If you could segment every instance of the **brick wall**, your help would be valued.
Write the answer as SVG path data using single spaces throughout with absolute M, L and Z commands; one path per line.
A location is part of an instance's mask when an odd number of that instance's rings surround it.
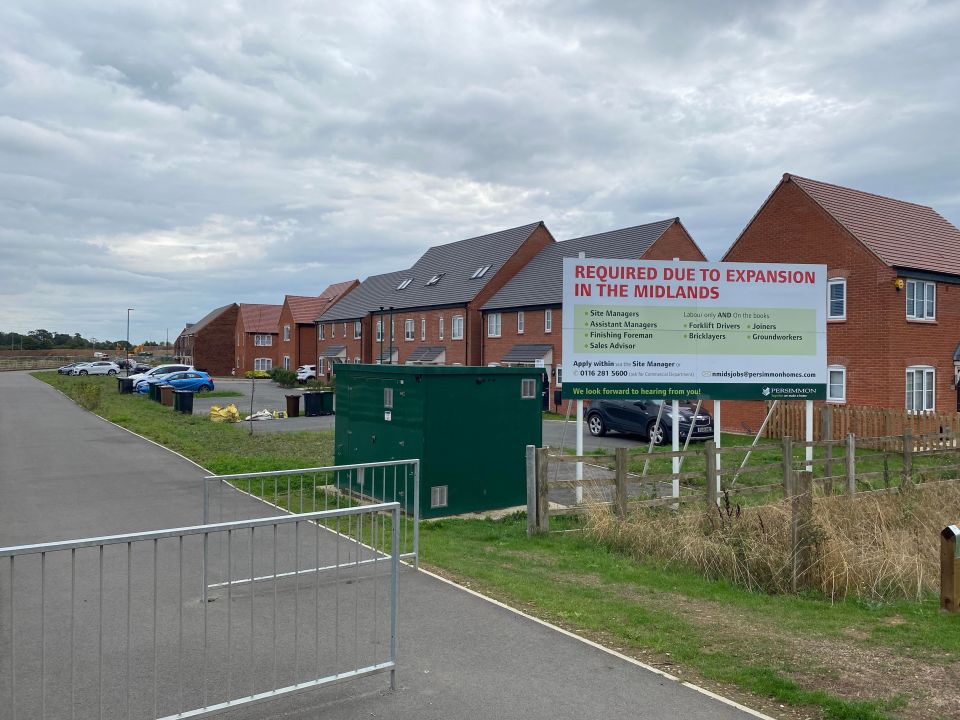
M 960 286 L 937 282 L 936 323 L 906 321 L 905 290 L 897 291 L 893 285 L 897 275 L 790 181 L 777 188 L 723 260 L 734 262 L 826 263 L 829 278 L 845 277 L 847 285 L 846 320 L 828 322 L 828 364 L 846 366 L 846 404 L 898 408 L 905 407 L 905 369 L 911 365 L 930 365 L 936 369 L 936 410 L 955 411 L 957 398 L 953 382 L 952 356 L 960 336 Z M 729 429 L 743 429 L 744 424 L 756 430 L 764 417 L 763 403 L 723 402 L 722 426 Z
M 261 346 L 255 345 L 255 335 L 264 333 L 247 332 L 244 326 L 242 313 L 238 313 L 233 339 L 235 369 L 233 373 L 237 376 L 241 376 L 245 373 L 254 369 L 254 359 L 259 358 L 271 358 L 273 368 L 280 366 L 279 341 L 280 335 L 276 332 L 270 333 L 273 343 L 269 346 Z
M 230 374 L 234 366 L 234 334 L 239 310 L 237 306 L 233 305 L 208 323 L 191 338 L 193 359 L 194 366 L 216 376 L 225 376 Z
M 659 237 L 643 255 L 641 259 L 650 260 L 671 260 L 675 258 L 692 261 L 705 261 L 706 257 L 680 222 L 675 222 Z

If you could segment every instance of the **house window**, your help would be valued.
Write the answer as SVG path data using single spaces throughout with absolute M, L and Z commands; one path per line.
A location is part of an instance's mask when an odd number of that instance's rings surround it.
M 524 334 L 525 316 L 523 311 L 519 311 L 517 315 L 517 334 Z
M 425 318 L 421 318 L 421 341 L 426 341 L 426 320 Z
M 354 321 L 354 339 L 361 339 L 362 331 L 362 321 Z
M 285 342 L 289 342 L 291 338 L 291 332 L 290 325 L 284 325 L 283 330 L 283 339 Z
M 845 366 L 834 365 L 828 367 L 827 401 L 841 403 L 846 402 L 845 391 Z
M 324 341 L 325 337 L 325 327 L 322 323 L 320 324 L 319 325 L 319 339 Z
M 438 273 L 434 275 L 427 281 L 426 286 L 431 286 L 436 285 L 439 281 L 444 275 L 446 273 Z
M 272 346 L 272 335 L 268 334 L 255 334 L 254 338 L 254 342 L 255 346 Z
M 383 319 L 378 319 L 376 326 L 376 342 L 382 342 L 384 337 Z
M 544 329 L 545 333 L 552 333 L 552 309 L 546 309 L 544 312 Z
M 563 381 L 562 380 L 562 376 L 563 372 L 562 367 L 558 365 L 556 369 L 556 385 L 561 386 Z
M 906 369 L 906 410 L 914 412 L 933 411 L 935 407 L 935 369 L 927 366 L 913 366 Z
M 485 265 L 480 267 L 472 274 L 471 279 L 475 279 L 482 278 L 487 272 L 490 269 L 491 265 Z
M 343 323 L 342 332 L 342 337 L 347 338 L 347 323 L 345 322 Z
M 254 363 L 254 371 L 268 371 L 272 369 L 272 358 L 255 358 Z
M 438 336 L 440 340 L 444 339 L 444 317 L 440 315 L 438 323 Z
M 408 287 L 412 281 L 412 278 L 408 278 L 402 280 L 397 287 L 397 290 L 402 290 Z
M 325 358 L 319 356 L 317 366 L 317 372 L 318 378 L 324 374 L 324 366 Z
M 935 283 L 912 280 L 906 280 L 906 315 L 907 319 L 930 320 L 935 319 Z
M 290 368 L 290 357 L 285 355 L 283 361 L 283 368 L 289 370 Z
M 330 337 L 331 339 L 335 338 L 335 324 L 331 322 L 330 327 Z
M 501 313 L 491 313 L 487 316 L 488 322 L 488 337 L 501 337 Z
M 846 320 L 846 279 L 840 278 L 828 281 L 828 320 Z
M 354 364 L 360 364 L 361 362 L 361 361 L 360 357 L 355 357 L 354 360 Z
M 431 508 L 440 508 L 447 507 L 448 503 L 448 486 L 431 486 Z
M 536 397 L 536 380 L 531 378 L 522 378 L 521 393 L 521 399 L 532 399 Z
M 452 318 L 452 327 L 451 336 L 452 340 L 462 340 L 464 333 L 464 323 L 463 316 L 457 315 Z
M 413 341 L 415 338 L 415 325 L 413 319 L 405 319 L 405 341 Z

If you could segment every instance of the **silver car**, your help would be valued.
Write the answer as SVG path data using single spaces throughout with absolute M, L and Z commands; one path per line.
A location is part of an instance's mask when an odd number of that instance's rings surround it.
M 120 369 L 118 365 L 110 361 L 93 361 L 95 362 L 82 363 L 70 369 L 70 375 L 116 375 Z

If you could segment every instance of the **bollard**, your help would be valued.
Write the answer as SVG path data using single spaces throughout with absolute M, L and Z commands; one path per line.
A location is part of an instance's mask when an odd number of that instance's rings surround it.
M 940 609 L 950 612 L 960 612 L 960 559 L 957 555 L 958 545 L 957 541 L 960 536 L 960 528 L 956 525 L 951 525 L 941 530 L 941 548 L 940 552 L 941 570 L 941 584 Z

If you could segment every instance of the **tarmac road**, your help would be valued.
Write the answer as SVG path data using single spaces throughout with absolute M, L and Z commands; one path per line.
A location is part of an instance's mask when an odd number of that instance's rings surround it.
M 385 676 L 376 676 L 229 712 L 224 718 L 417 718 L 557 720 L 608 717 L 699 720 L 740 720 L 759 715 L 726 703 L 425 574 L 408 569 L 401 573 L 399 690 L 389 693 Z M 189 525 L 200 522 L 202 468 L 89 414 L 46 385 L 22 372 L 0 374 L 0 546 Z M 0 573 L 0 707 L 9 708 L 11 659 L 9 617 L 10 590 L 6 573 Z M 18 659 L 28 656 L 39 622 L 36 618 L 17 626 Z M 237 493 L 236 516 L 253 517 L 271 514 L 270 509 Z M 147 654 L 134 660 L 134 677 L 140 680 L 134 697 L 141 697 L 154 659 Z M 108 612 L 104 644 L 122 653 L 121 641 L 110 633 L 121 623 Z M 18 698 L 22 717 L 34 717 L 24 709 L 36 684 L 25 681 Z M 64 580 L 52 561 L 47 572 L 51 590 Z M 173 568 L 165 568 L 159 586 L 167 589 L 175 581 Z M 49 629 L 55 618 L 48 618 L 48 664 L 57 661 Z M 77 697 L 88 700 L 97 687 L 88 683 L 78 689 Z M 184 612 L 198 603 L 195 591 L 183 599 Z M 121 570 L 122 561 L 108 559 L 106 573 Z M 235 618 L 254 610 L 242 611 L 244 599 L 238 596 Z M 138 595 L 149 578 L 140 578 L 133 587 Z M 162 613 L 177 613 L 166 604 Z M 234 639 L 244 648 L 242 633 Z M 62 694 L 63 684 L 50 684 Z M 27 564 L 17 578 L 31 571 Z M 24 603 L 17 601 L 19 619 Z M 186 679 L 195 677 L 192 665 Z

